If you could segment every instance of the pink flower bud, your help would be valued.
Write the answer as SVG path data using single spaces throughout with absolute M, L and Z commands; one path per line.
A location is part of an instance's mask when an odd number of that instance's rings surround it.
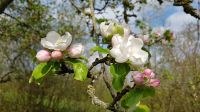
M 50 53 L 46 50 L 41 50 L 37 52 L 36 57 L 40 62 L 46 62 L 50 60 L 51 58 Z
M 63 58 L 63 53 L 61 51 L 57 50 L 56 50 L 51 53 L 51 57 L 56 60 L 59 60 Z
M 160 84 L 160 80 L 156 79 L 150 79 L 149 86 L 156 87 L 158 87 Z
M 140 37 L 142 39 L 144 43 L 148 43 L 150 41 L 149 36 L 150 35 L 139 35 L 139 39 Z
M 161 41 L 163 45 L 167 45 L 167 41 L 165 39 L 161 39 L 163 40 Z
M 144 72 L 144 77 L 149 78 L 154 78 L 155 77 L 155 73 L 150 69 L 145 69 Z
M 74 44 L 69 47 L 68 52 L 69 57 L 74 58 L 79 58 L 82 54 L 84 51 L 84 46 L 82 44 L 78 43 L 76 44 Z
M 132 77 L 135 83 L 139 85 L 142 85 L 144 82 L 143 74 L 139 72 L 136 71 L 136 73 L 135 71 Z

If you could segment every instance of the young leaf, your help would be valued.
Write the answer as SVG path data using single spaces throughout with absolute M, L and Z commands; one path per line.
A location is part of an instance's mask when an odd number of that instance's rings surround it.
M 125 109 L 126 107 L 126 109 L 131 107 L 132 106 L 136 105 L 138 102 L 139 104 L 139 102 L 142 98 L 143 96 L 142 91 L 135 89 L 132 90 L 127 94 L 124 96 L 121 102 L 121 104 Z
M 69 62 L 73 65 L 74 75 L 74 79 L 81 81 L 83 81 L 87 79 L 88 68 L 87 67 L 84 63 L 79 60 L 73 59 L 69 59 Z
M 113 77 L 113 79 L 112 84 L 115 90 L 120 91 L 121 91 L 121 90 L 123 87 L 125 78 L 128 73 L 129 73 L 130 69 L 129 65 L 124 63 L 125 64 L 119 63 L 121 64 L 112 64 L 110 67 L 110 71 Z
M 155 92 L 154 88 L 148 87 L 140 86 L 132 90 L 127 94 L 124 96 L 121 102 L 122 106 L 125 108 L 130 108 L 132 106 L 136 105 L 141 99 L 149 96 L 153 96 L 155 93 Z
M 151 96 L 154 96 L 155 94 L 155 89 L 152 87 L 140 87 L 142 88 L 138 88 L 136 89 L 141 89 L 143 96 L 143 98 Z
M 41 63 L 37 66 L 35 68 L 32 73 L 32 78 L 34 78 L 34 80 L 37 80 L 43 77 L 48 74 L 51 70 L 52 66 L 53 63 L 49 62 L 47 63 Z
M 98 51 L 100 53 L 104 54 L 108 54 L 109 52 L 109 50 L 107 49 L 105 49 L 99 46 L 93 46 L 95 47 L 91 48 L 89 53 L 91 56 L 94 52 Z
M 139 104 L 133 112 L 150 112 L 150 108 L 149 110 L 148 106 L 140 104 L 140 106 Z

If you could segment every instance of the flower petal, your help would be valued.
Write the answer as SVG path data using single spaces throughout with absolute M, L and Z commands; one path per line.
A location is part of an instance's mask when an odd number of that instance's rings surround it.
M 48 32 L 48 33 L 46 37 L 46 40 L 53 44 L 58 40 L 60 36 L 57 32 L 53 31 L 52 31 Z
M 134 53 L 130 55 L 132 56 L 129 57 L 129 59 L 133 65 L 142 65 L 147 61 L 148 57 L 148 53 L 142 50 L 139 50 L 135 52 L 131 52 Z
M 121 44 L 123 41 L 123 37 L 122 37 L 118 34 L 117 34 L 113 36 L 112 39 L 112 46 L 115 46 Z
M 71 44 L 72 40 L 72 37 L 70 33 L 68 32 L 66 32 L 65 35 L 64 35 L 59 39 L 62 39 L 65 43 L 67 47 Z
M 120 52 L 119 46 L 114 46 L 116 47 L 113 47 L 110 51 L 111 56 L 115 58 L 121 55 L 122 55 L 121 50 Z
M 100 25 L 100 29 L 102 36 L 107 37 L 108 35 L 107 31 L 109 27 L 109 24 L 111 23 L 106 22 L 102 22 Z
M 127 44 L 133 48 L 131 49 L 141 49 L 143 46 L 144 45 L 142 39 L 138 38 L 133 37 L 135 36 L 130 35 L 128 39 L 128 43 Z
M 46 38 L 42 38 L 41 41 L 41 45 L 46 48 L 50 49 L 54 49 L 54 45 L 48 41 L 47 42 Z
M 123 26 L 124 30 L 124 37 L 125 37 L 129 36 L 130 32 L 130 27 L 126 24 L 121 25 Z
M 121 54 L 123 55 L 121 55 L 116 58 L 115 57 L 115 61 L 119 63 L 123 63 L 127 61 L 128 60 L 128 56 Z

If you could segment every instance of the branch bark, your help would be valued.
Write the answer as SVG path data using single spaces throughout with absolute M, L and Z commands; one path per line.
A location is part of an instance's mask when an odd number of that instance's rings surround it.
M 176 6 L 182 6 L 185 13 L 189 14 L 194 17 L 198 19 L 200 19 L 200 10 L 195 8 L 191 6 L 192 0 L 174 0 L 173 5 Z M 161 5 L 163 2 L 163 0 L 157 0 Z
M 191 0 L 174 0 L 174 6 L 182 6 L 185 13 L 189 14 L 194 17 L 198 19 L 200 19 L 200 11 L 197 9 L 192 7 L 191 4 Z
M 2 14 L 6 8 L 7 8 L 9 4 L 10 4 L 15 0 L 1 0 L 0 3 L 0 14 Z

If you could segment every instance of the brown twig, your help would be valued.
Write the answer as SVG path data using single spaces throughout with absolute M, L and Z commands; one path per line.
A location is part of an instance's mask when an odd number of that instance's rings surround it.
M 133 88 L 136 86 L 134 85 L 131 89 L 129 86 L 125 87 L 122 91 L 117 93 L 117 95 L 113 100 L 113 101 L 110 105 L 109 107 L 111 108 L 115 108 L 114 107 L 117 103 L 117 102 L 121 100 L 121 98 Z
M 94 10 L 100 11 L 104 10 L 107 6 L 109 2 L 109 0 L 106 0 L 104 6 L 101 8 L 95 8 L 94 6 Z

